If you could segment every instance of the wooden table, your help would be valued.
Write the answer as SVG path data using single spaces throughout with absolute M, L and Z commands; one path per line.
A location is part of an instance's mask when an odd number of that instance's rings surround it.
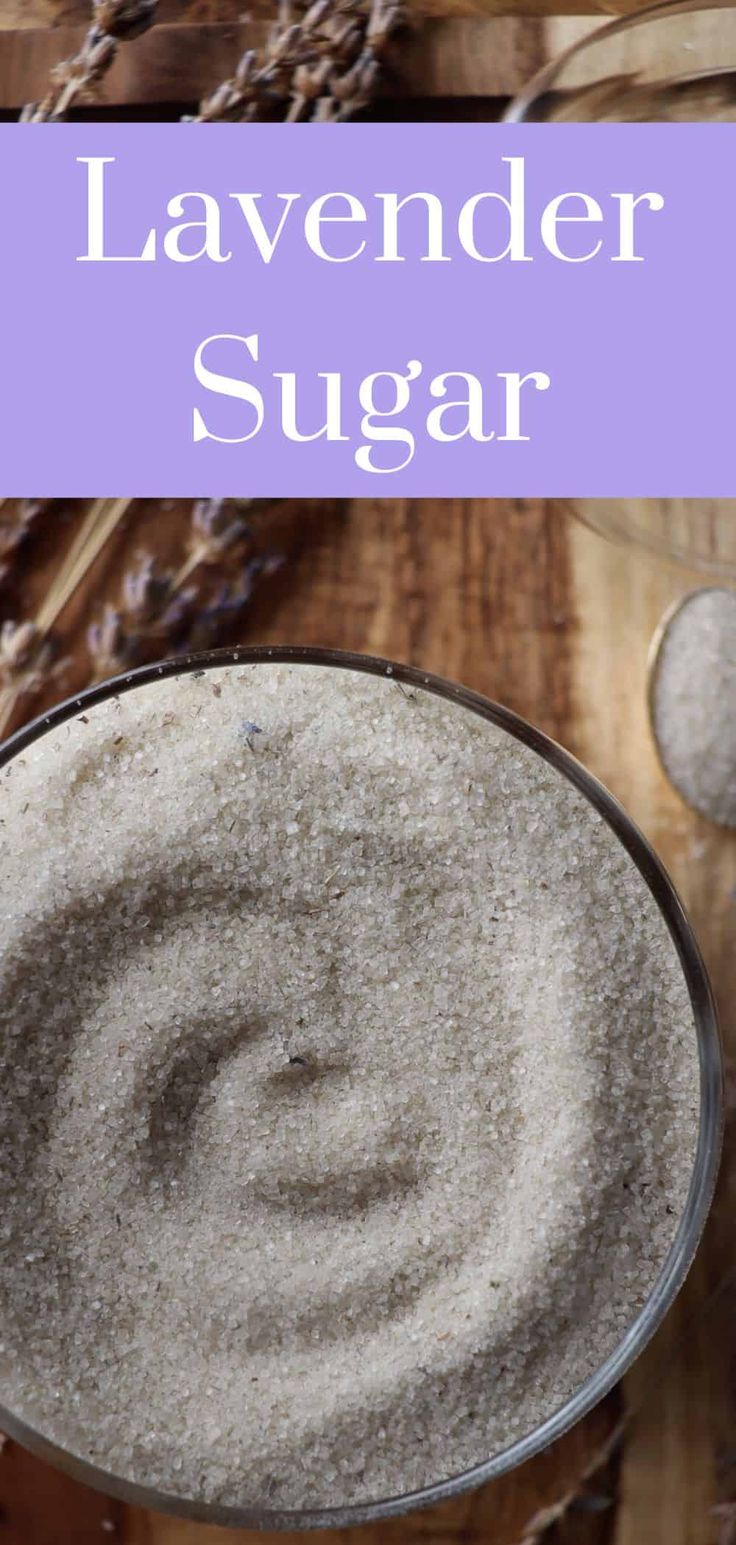
M 395 46 L 391 71 L 373 111 L 375 118 L 497 118 L 502 103 L 518 91 L 538 68 L 570 42 L 595 28 L 611 15 L 639 10 L 645 0 L 407 0 L 408 14 L 416 23 Z M 150 33 L 123 47 L 98 99 L 104 111 L 145 118 L 181 116 L 231 73 L 245 48 L 262 44 L 277 7 L 274 0 L 159 0 L 158 23 Z M 44 96 L 51 66 L 72 54 L 81 42 L 90 12 L 89 0 L 0 0 L 0 113 L 12 117 L 26 103 Z M 722 40 L 719 58 L 736 51 L 735 19 L 724 12 L 698 27 L 699 37 Z M 652 36 L 629 36 L 616 60 L 616 69 L 639 65 L 651 56 Z M 678 24 L 668 23 L 668 42 L 691 42 L 693 21 L 686 17 Z M 689 52 L 689 68 L 696 68 L 697 55 Z
M 388 654 L 463 681 L 528 716 L 582 758 L 624 802 L 666 861 L 691 912 L 717 989 L 727 1046 L 736 1045 L 736 841 L 685 810 L 659 772 L 647 726 L 644 703 L 646 656 L 651 633 L 666 604 L 697 578 L 640 553 L 610 545 L 549 503 L 363 501 L 321 509 L 295 504 L 274 515 L 274 539 L 289 556 L 283 568 L 259 587 L 237 640 L 318 644 Z M 714 1545 L 731 1540 L 729 1515 L 713 1512 L 736 1497 L 736 1327 L 731 1273 L 736 1256 L 732 1201 L 736 1176 L 733 1143 L 728 1145 L 717 1202 L 696 1266 L 663 1329 L 619 1391 L 555 1448 L 511 1476 L 452 1504 L 382 1526 L 317 1537 L 328 1545 L 565 1545 Z M 0 1538 L 12 1545 L 99 1545 L 105 1535 L 131 1545 L 253 1545 L 259 1536 L 246 1532 L 232 1535 L 139 1512 L 109 1502 L 58 1476 L 11 1444 L 0 1457 Z M 72 657 L 68 688 L 82 685 L 89 671 L 82 643 L 86 624 L 119 589 L 121 572 L 142 543 L 172 558 L 181 553 L 190 515 L 187 507 L 137 504 L 59 621 L 65 651 Z M 6 615 L 30 615 L 81 515 L 58 510 L 30 546 L 20 581 L 0 598 Z M 620 1418 L 626 1419 L 620 1447 L 608 1454 Z M 736 507 L 724 508 L 719 518 L 736 520 Z

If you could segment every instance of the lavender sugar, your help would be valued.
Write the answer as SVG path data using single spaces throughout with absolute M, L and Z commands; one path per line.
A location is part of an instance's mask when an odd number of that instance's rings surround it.
M 0 1399 L 48 1437 L 117 1475 L 184 1497 L 267 1508 L 341 1505 L 414 1490 L 484 1460 L 550 1415 L 614 1348 L 647 1297 L 673 1239 L 691 1177 L 697 1130 L 698 1064 L 691 1007 L 674 946 L 642 878 L 605 823 L 569 783 L 522 744 L 461 708 L 388 680 L 324 668 L 262 664 L 184 675 L 103 702 L 37 740 L 2 773 L 2 849 Z

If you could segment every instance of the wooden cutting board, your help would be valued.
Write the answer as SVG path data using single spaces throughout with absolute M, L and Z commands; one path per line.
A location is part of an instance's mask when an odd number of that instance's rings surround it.
M 662 854 L 690 909 L 717 988 L 727 1045 L 736 1044 L 736 841 L 688 812 L 665 784 L 653 752 L 644 707 L 646 657 L 651 634 L 665 606 L 697 577 L 633 550 L 611 546 L 552 505 L 537 503 L 360 501 L 322 509 L 293 504 L 273 517 L 273 538 L 288 560 L 257 592 L 236 641 L 305 643 L 387 654 L 462 681 L 525 714 L 582 758 L 619 796 Z M 714 1545 L 731 1540 L 729 1515 L 713 1513 L 736 1497 L 736 1326 L 731 1272 L 736 1262 L 733 1220 L 734 1149 L 728 1140 L 720 1190 L 706 1239 L 688 1283 L 660 1334 L 619 1391 L 555 1447 L 520 1471 L 456 1502 L 388 1524 L 316 1537 L 326 1545 L 576 1545 Z M 50 1470 L 11 1443 L 0 1456 L 0 1539 L 11 1545 L 97 1545 L 106 1537 L 133 1545 L 255 1545 L 257 1534 L 207 1529 L 112 1504 Z M 83 634 L 105 599 L 116 600 L 124 568 L 143 545 L 172 560 L 183 551 L 190 509 L 138 503 L 59 621 L 64 651 L 71 656 L 68 689 L 83 685 L 88 673 Z M 20 580 L 0 597 L 4 616 L 29 615 L 67 544 L 80 512 L 60 509 L 28 549 Z M 619 1453 L 607 1455 L 622 1414 L 627 1419 Z M 714 518 L 736 521 L 736 506 L 723 506 Z

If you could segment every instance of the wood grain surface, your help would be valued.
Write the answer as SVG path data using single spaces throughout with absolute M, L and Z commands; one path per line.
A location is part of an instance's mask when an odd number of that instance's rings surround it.
M 590 35 L 610 14 L 637 11 L 643 0 L 408 0 L 409 27 L 393 46 L 380 97 L 371 110 L 373 117 L 497 117 L 504 102 L 526 84 L 535 71 L 570 44 Z M 85 111 L 94 117 L 96 112 L 175 118 L 194 107 L 217 83 L 230 76 L 245 49 L 264 45 L 274 13 L 274 0 L 253 0 L 246 10 L 239 0 L 160 0 L 159 22 L 151 32 L 122 48 L 95 101 Z M 53 66 L 73 54 L 83 37 L 88 0 L 0 0 L 0 112 L 11 115 L 44 95 Z M 606 59 L 607 72 L 678 68 L 686 58 L 689 70 L 708 69 L 736 56 L 736 7 L 722 8 L 626 32 Z M 589 55 L 581 63 L 584 79 Z
M 560 21 L 574 22 L 574 37 L 592 29 L 609 15 L 641 9 L 642 0 L 409 0 L 408 15 L 417 22 L 396 45 L 384 87 L 387 99 L 404 100 L 408 117 L 414 100 L 481 101 L 487 103 L 487 117 L 498 114 L 497 100 L 514 94 L 538 67 L 557 52 L 568 37 Z M 148 34 L 122 47 L 97 99 L 101 108 L 171 112 L 193 105 L 233 71 L 245 48 L 262 46 L 275 12 L 274 0 L 254 0 L 246 7 L 237 0 L 160 0 L 159 22 Z M 44 95 L 53 65 L 73 54 L 82 40 L 89 13 L 88 0 L 0 0 L 0 111 L 13 112 Z M 719 36 L 727 23 L 722 15 L 705 29 Z M 692 31 L 692 22 L 686 21 L 682 32 Z
M 500 102 L 515 94 L 538 68 L 570 43 L 588 35 L 610 15 L 632 13 L 642 8 L 644 0 L 406 0 L 410 25 L 395 45 L 374 116 L 425 116 L 446 104 L 443 116 L 468 116 L 469 104 L 475 104 L 476 115 L 498 117 Z M 247 7 L 239 0 L 159 0 L 158 24 L 147 34 L 122 48 L 99 93 L 99 109 L 173 117 L 190 108 L 231 73 L 245 48 L 262 47 L 275 13 L 275 0 L 251 0 Z M 90 11 L 89 0 L 0 0 L 0 111 L 13 112 L 44 95 L 53 65 L 73 54 L 83 38 Z M 736 9 L 714 0 L 716 9 L 627 33 L 608 61 L 611 71 L 680 65 L 684 56 L 691 70 L 736 58 Z
M 386 86 L 398 97 L 493 97 L 514 93 L 544 59 L 541 21 L 533 19 L 462 15 L 429 17 L 394 49 L 394 68 Z M 268 16 L 256 14 L 251 20 L 228 24 L 162 25 L 122 49 L 99 95 L 101 105 L 132 108 L 147 105 L 193 105 L 224 79 L 229 77 L 246 48 L 263 46 L 271 24 Z M 79 28 L 0 30 L 0 108 L 15 109 L 44 95 L 53 65 L 72 54 L 83 38 Z
M 283 568 L 259 587 L 236 641 L 318 644 L 384 653 L 460 680 L 524 713 L 583 759 L 618 795 L 662 854 L 690 910 L 717 989 L 727 1047 L 736 1047 L 736 842 L 685 809 L 658 769 L 645 714 L 646 658 L 652 632 L 665 606 L 699 577 L 635 550 L 610 545 L 551 504 L 535 503 L 363 501 L 328 507 L 293 505 L 275 514 L 271 537 L 288 557 Z M 554 1448 L 510 1476 L 451 1504 L 382 1526 L 318 1535 L 321 1545 L 643 1545 L 732 1545 L 736 1494 L 734 1146 L 730 1134 L 717 1200 L 697 1263 L 663 1329 L 618 1392 Z M 12 1545 L 97 1545 L 106 1537 L 132 1545 L 253 1545 L 257 1534 L 224 1532 L 122 1507 L 83 1489 L 9 1443 L 0 1456 L 0 1540 Z M 76 689 L 88 676 L 83 633 L 105 599 L 116 600 L 124 568 L 143 545 L 174 561 L 183 553 L 189 509 L 138 503 L 59 621 L 64 653 L 72 658 L 66 685 Z M 1 594 L 2 616 L 31 615 L 78 523 L 80 511 L 59 508 L 43 518 L 15 583 Z M 736 522 L 736 506 L 720 506 L 712 519 Z M 620 1447 L 607 1453 L 623 1418 Z
M 547 56 L 543 18 L 561 11 L 567 14 L 605 10 L 610 0 L 452 0 L 450 0 L 411 0 L 408 15 L 418 21 L 394 51 L 394 61 L 384 89 L 390 94 L 407 99 L 492 99 L 514 93 Z M 158 23 L 150 33 L 122 48 L 98 98 L 101 106 L 135 109 L 148 105 L 160 111 L 194 104 L 234 70 L 237 60 L 247 47 L 262 46 L 275 13 L 274 0 L 254 0 L 245 7 L 240 0 L 159 0 Z M 45 94 L 50 71 L 58 61 L 73 54 L 82 39 L 90 10 L 88 0 L 0 0 L 0 110 L 13 111 Z M 611 0 L 624 11 L 641 4 L 641 0 Z

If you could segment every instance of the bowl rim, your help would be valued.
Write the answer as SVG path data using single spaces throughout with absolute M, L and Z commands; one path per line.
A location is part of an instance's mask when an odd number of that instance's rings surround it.
M 506 732 L 542 757 L 590 802 L 623 845 L 648 886 L 674 942 L 689 992 L 699 1049 L 700 1105 L 698 1137 L 689 1191 L 675 1237 L 648 1298 L 611 1354 L 555 1412 L 522 1438 L 465 1471 L 406 1494 L 343 1506 L 299 1509 L 271 1509 L 250 1505 L 211 1504 L 161 1492 L 110 1473 L 50 1440 L 0 1404 L 0 1427 L 23 1446 L 87 1486 L 132 1505 L 205 1523 L 273 1531 L 354 1526 L 390 1518 L 447 1500 L 505 1473 L 540 1453 L 586 1415 L 623 1376 L 660 1324 L 680 1288 L 692 1262 L 712 1200 L 719 1163 L 723 1117 L 721 1041 L 713 995 L 698 944 L 674 885 L 652 847 L 611 792 L 568 751 L 512 710 L 469 689 L 421 669 L 379 657 L 325 648 L 263 645 L 211 650 L 146 665 L 86 689 L 36 718 L 0 745 L 0 770 L 48 732 L 96 704 L 171 677 L 227 667 L 266 664 L 291 664 L 357 671 L 430 693 L 469 711 Z
M 670 16 L 683 15 L 710 10 L 732 10 L 736 8 L 736 0 L 655 0 L 651 4 L 615 17 L 565 48 L 549 62 L 541 67 L 516 94 L 506 108 L 500 121 L 511 124 L 526 123 L 539 121 L 527 117 L 530 106 L 546 91 L 573 58 L 591 46 L 638 26 Z M 699 73 L 712 74 L 713 70 Z M 723 73 L 724 67 L 715 73 Z

